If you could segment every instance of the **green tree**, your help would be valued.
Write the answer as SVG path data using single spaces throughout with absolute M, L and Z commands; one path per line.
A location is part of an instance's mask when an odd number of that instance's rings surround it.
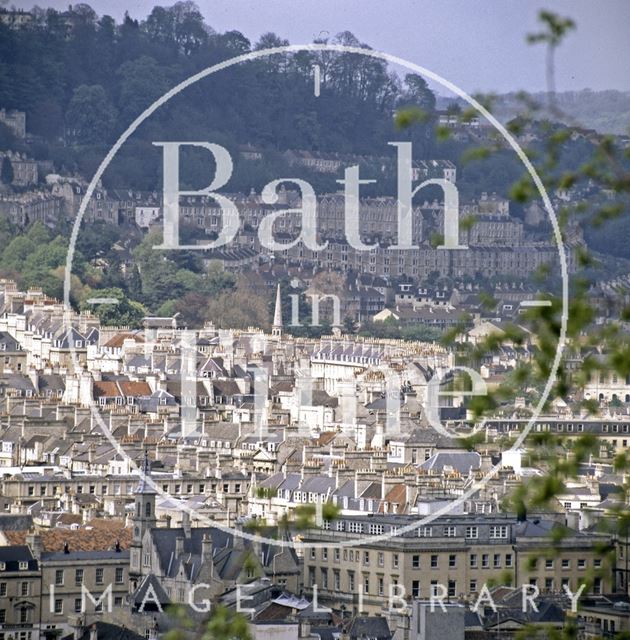
M 109 288 L 89 291 L 89 298 L 85 297 L 81 303 L 81 308 L 95 312 L 103 325 L 114 326 L 128 326 L 134 328 L 141 328 L 142 320 L 146 314 L 145 308 L 139 303 L 129 299 L 123 290 L 119 288 Z M 118 303 L 93 305 L 87 301 L 92 297 L 117 299 Z
M 79 144 L 102 144 L 107 141 L 114 128 L 117 113 L 102 85 L 82 85 L 76 88 L 68 106 L 66 118 L 66 125 L 72 139 Z

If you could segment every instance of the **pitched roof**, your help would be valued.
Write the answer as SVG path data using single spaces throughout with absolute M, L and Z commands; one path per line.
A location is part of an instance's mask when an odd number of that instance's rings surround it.
M 91 629 L 95 628 L 98 640 L 144 640 L 145 636 L 139 634 L 125 627 L 100 621 L 98 621 L 89 626 L 84 628 L 83 634 L 79 636 L 78 640 L 90 640 L 91 636 Z M 62 640 L 76 640 L 74 633 L 62 637 Z
M 128 549 L 132 536 L 131 529 L 124 527 L 124 523 L 120 520 L 94 519 L 87 526 L 76 529 L 72 529 L 64 527 L 57 527 L 49 529 L 42 529 L 41 536 L 44 551 L 62 551 L 67 541 L 70 551 L 90 551 L 107 550 L 112 549 L 117 539 L 123 549 Z M 5 531 L 4 535 L 11 544 L 25 544 L 27 530 L 21 531 Z

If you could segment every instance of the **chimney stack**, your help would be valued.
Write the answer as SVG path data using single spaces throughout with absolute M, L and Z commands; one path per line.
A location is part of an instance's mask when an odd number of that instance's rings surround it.
M 186 538 L 191 538 L 191 527 L 190 514 L 185 509 L 182 513 L 182 527 Z
M 82 637 L 85 630 L 83 616 L 79 615 L 75 616 L 69 616 L 68 623 L 72 630 L 73 640 L 81 640 Z
M 202 563 L 207 562 L 211 564 L 213 555 L 213 546 L 212 539 L 208 533 L 203 535 L 202 544 Z
M 180 535 L 176 537 L 175 554 L 176 558 L 182 555 L 184 551 L 184 537 Z
M 40 561 L 43 548 L 42 539 L 40 535 L 39 535 L 34 532 L 30 532 L 26 538 L 27 545 L 28 545 L 34 558 Z

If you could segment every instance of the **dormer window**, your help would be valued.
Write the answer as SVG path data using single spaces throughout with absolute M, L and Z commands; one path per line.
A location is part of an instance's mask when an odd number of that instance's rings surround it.
M 19 569 L 22 570 L 28 570 L 28 562 L 26 561 L 20 561 L 19 564 Z

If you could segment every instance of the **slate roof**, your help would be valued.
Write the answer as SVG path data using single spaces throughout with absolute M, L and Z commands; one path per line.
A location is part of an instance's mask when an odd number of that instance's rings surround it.
M 367 638 L 381 640 L 391 640 L 392 636 L 391 632 L 388 626 L 386 618 L 382 616 L 358 616 L 353 621 L 349 630 L 349 635 L 352 640 L 359 640 L 363 638 Z
M 0 345 L 4 345 L 4 347 L 0 349 L 4 352 L 18 352 L 23 350 L 19 342 L 14 338 L 6 331 L 0 331 Z
M 172 577 L 176 575 L 179 567 L 175 553 L 176 541 L 178 537 L 184 537 L 184 554 L 193 560 L 197 559 L 197 567 L 201 566 L 202 539 L 205 534 L 211 535 L 215 562 L 221 551 L 232 547 L 233 535 L 216 528 L 194 527 L 190 531 L 190 537 L 185 537 L 183 528 L 153 528 L 151 532 L 154 546 L 158 554 L 160 565 L 164 573 Z
M 524 612 L 521 603 L 513 607 L 500 607 L 496 613 L 490 611 L 484 620 L 484 628 L 488 630 L 498 625 L 503 624 L 508 620 L 512 620 L 524 625 L 533 623 L 544 624 L 555 624 L 559 625 L 564 624 L 565 614 L 559 606 L 548 600 L 536 600 L 537 611 L 530 607 Z M 523 596 L 519 593 L 519 599 Z
M 33 521 L 31 515 L 20 515 L 0 514 L 0 529 L 2 532 L 15 531 L 29 531 L 33 525 Z
M 169 596 L 166 593 L 155 574 L 151 573 L 146 575 L 136 590 L 132 595 L 132 601 L 137 609 L 145 603 L 145 610 L 149 612 L 151 605 L 156 606 L 154 602 L 156 597 L 163 608 L 171 603 Z M 149 592 L 146 602 L 144 600 L 148 593 Z M 148 591 L 152 588 L 152 592 Z
M 65 390 L 65 382 L 63 377 L 58 374 L 38 374 L 38 385 L 41 393 L 48 391 L 55 392 Z
M 20 562 L 28 562 L 28 569 L 32 571 L 37 569 L 37 561 L 33 556 L 28 545 L 13 545 L 9 546 L 0 546 L 0 562 L 5 563 L 7 572 L 15 571 L 19 571 L 19 566 Z
M 36 391 L 29 377 L 21 374 L 4 374 L 0 376 L 0 388 L 4 387 L 5 389 L 28 392 L 34 395 Z
M 465 475 L 472 470 L 478 470 L 481 465 L 481 457 L 479 453 L 473 452 L 462 451 L 460 452 L 437 452 L 428 459 L 418 466 L 422 470 L 442 473 L 447 466 L 458 472 Z
M 125 627 L 100 621 L 98 621 L 85 628 L 82 635 L 77 639 L 73 633 L 63 637 L 62 640 L 90 640 L 91 634 L 91 629 L 95 627 L 98 640 L 145 640 L 145 636 L 137 633 Z
M 130 551 L 121 549 L 120 551 L 110 550 L 84 551 L 70 551 L 66 554 L 64 551 L 46 552 L 42 552 L 42 560 L 60 560 L 75 561 L 79 563 L 90 560 L 119 560 L 122 562 L 128 562 L 130 557 Z

